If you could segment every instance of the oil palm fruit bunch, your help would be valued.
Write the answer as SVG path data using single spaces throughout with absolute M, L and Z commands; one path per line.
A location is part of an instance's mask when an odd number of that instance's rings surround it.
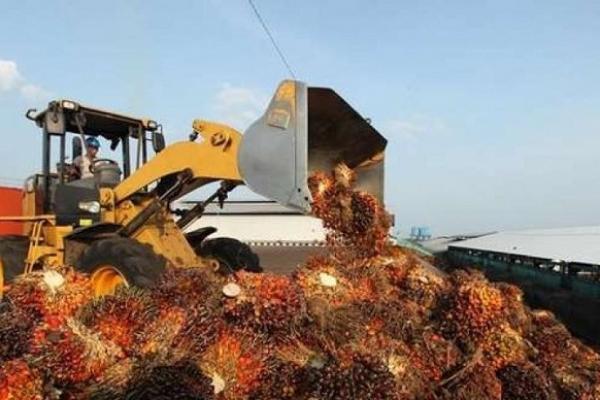
M 521 362 L 523 363 L 510 364 L 505 366 L 496 373 L 502 384 L 502 400 L 557 400 L 559 399 L 551 379 L 540 368 L 529 362 Z
M 128 386 L 123 393 L 121 398 L 136 400 L 211 400 L 215 397 L 211 379 L 204 375 L 197 365 L 192 362 L 184 360 L 173 364 L 159 365 L 141 365 L 134 371 Z
M 75 319 L 67 319 L 65 323 L 57 327 L 50 326 L 46 324 L 40 325 L 34 333 L 31 354 L 34 365 L 44 372 L 60 385 L 74 384 L 97 378 L 102 374 L 104 370 L 125 356 L 120 348 L 103 338 L 97 333 L 92 331 Z
M 342 360 L 332 358 L 320 368 L 310 368 L 309 375 L 310 393 L 309 398 L 316 398 L 324 400 L 345 399 L 358 399 L 391 400 L 399 399 L 395 378 L 384 362 L 376 357 L 368 354 L 353 353 L 344 356 Z
M 151 290 L 152 296 L 161 307 L 168 306 L 176 306 L 184 308 L 195 307 L 203 304 L 209 307 L 218 308 L 222 293 L 221 288 L 226 282 L 224 278 L 204 268 L 168 268 L 161 277 L 157 285 Z
M 499 290 L 500 290 L 504 297 L 504 303 L 506 307 L 506 319 L 512 328 L 518 331 L 521 335 L 526 336 L 532 330 L 532 323 L 531 312 L 525 304 L 523 299 L 524 297 L 523 291 L 516 286 L 511 284 L 500 282 L 493 285 Z
M 106 339 L 120 347 L 127 354 L 131 356 L 137 337 L 146 325 L 156 318 L 157 311 L 156 306 L 149 292 L 136 288 L 120 287 L 114 295 L 101 297 L 90 302 L 80 311 L 78 318 L 90 329 L 101 334 Z
M 218 398 L 230 400 L 239 399 L 245 399 L 262 384 L 262 379 L 268 369 L 268 349 L 250 332 L 231 329 L 225 329 L 220 335 L 217 341 L 204 352 L 200 364 L 203 373 L 212 380 L 214 391 Z
M 453 274 L 452 279 L 454 284 L 447 299 L 447 303 L 443 310 L 442 330 L 447 337 L 451 339 L 457 338 L 463 345 L 477 344 L 502 323 L 505 314 L 503 297 L 501 292 L 493 287 L 479 275 L 462 271 L 459 271 Z
M 172 307 L 162 307 L 158 311 L 155 319 L 144 326 L 137 336 L 134 350 L 134 354 L 144 357 L 148 356 L 152 356 L 164 359 L 177 359 L 185 356 L 186 349 L 174 346 L 174 342 L 183 330 L 186 325 L 188 317 L 188 313 L 181 307 L 174 306 Z M 184 352 L 181 354 L 173 354 L 173 350 L 179 350 Z
M 20 275 L 7 293 L 7 298 L 18 307 L 27 312 L 44 319 L 48 322 L 60 323 L 72 316 L 85 304 L 93 298 L 93 292 L 88 277 L 70 268 L 65 267 L 57 270 L 49 270 Z
M 411 357 L 412 361 L 427 378 L 431 382 L 438 382 L 454 368 L 458 365 L 462 354 L 455 343 L 430 330 L 426 329 L 419 335 L 410 341 Z
M 434 309 L 437 305 L 440 298 L 448 289 L 448 285 L 442 274 L 438 270 L 424 268 L 423 265 L 413 264 L 408 268 L 404 278 L 400 284 L 402 295 L 420 304 L 429 309 Z
M 221 276 L 201 268 L 191 268 L 181 269 L 171 268 L 162 277 L 161 282 L 150 291 L 149 295 L 157 306 L 161 320 L 168 323 L 171 314 L 176 322 L 171 328 L 165 329 L 160 322 L 154 323 L 146 329 L 148 338 L 152 337 L 153 330 L 157 333 L 156 338 L 162 337 L 163 347 L 170 347 L 178 351 L 202 353 L 216 338 L 217 334 L 223 323 L 223 313 L 224 309 L 222 304 L 223 296 L 222 289 L 227 281 Z M 169 329 L 173 332 L 170 336 L 167 332 Z M 167 338 L 169 343 L 165 342 Z
M 576 343 L 566 328 L 560 323 L 556 319 L 552 313 L 545 311 L 535 311 L 532 313 L 534 326 L 527 338 L 533 345 L 536 349 L 535 358 L 536 363 L 546 368 L 552 368 L 559 362 L 569 363 L 570 359 L 578 350 Z
M 583 368 L 576 364 L 556 364 L 550 373 L 557 388 L 558 395 L 561 400 L 597 399 L 600 392 L 600 383 L 599 385 L 600 373 L 598 367 L 594 368 Z
M 366 193 L 352 190 L 356 179 L 355 173 L 343 164 L 339 164 L 329 176 L 322 173 L 316 173 L 309 178 L 309 187 L 312 191 L 313 199 L 312 211 L 315 216 L 323 220 L 324 227 L 328 229 L 328 241 L 331 246 L 345 248 L 345 251 L 338 252 L 340 256 L 346 256 L 350 259 L 357 257 L 371 257 L 381 252 L 387 240 L 389 227 L 389 218 L 374 196 Z
M 43 381 L 38 372 L 34 369 L 30 368 L 28 363 L 21 359 L 5 362 L 0 365 L 0 400 L 44 400 L 47 398 L 44 394 L 43 387 Z
M 233 277 L 233 281 L 241 289 L 239 294 L 226 299 L 224 303 L 225 315 L 235 323 L 256 328 L 263 332 L 287 331 L 293 329 L 304 321 L 306 306 L 301 292 L 292 279 L 288 277 L 271 274 L 257 274 L 241 271 Z
M 308 369 L 291 362 L 283 362 L 278 360 L 273 362 L 269 369 L 261 379 L 261 383 L 254 391 L 249 394 L 248 399 L 254 400 L 304 399 L 308 391 L 307 382 Z
M 491 332 L 484 340 L 482 345 L 484 350 L 484 356 L 488 365 L 497 370 L 507 365 L 525 361 L 528 357 L 530 351 L 529 346 L 520 334 L 507 324 L 503 325 Z
M 24 356 L 29 350 L 31 336 L 37 323 L 34 315 L 30 314 L 8 302 L 0 302 L 0 363 Z

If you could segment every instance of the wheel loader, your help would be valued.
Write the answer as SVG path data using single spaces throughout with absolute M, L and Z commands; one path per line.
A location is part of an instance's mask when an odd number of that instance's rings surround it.
M 202 267 L 220 269 L 225 273 L 242 269 L 259 272 L 259 259 L 248 246 L 232 238 L 208 238 L 216 229 L 208 226 L 192 232 L 185 230 L 201 216 L 208 202 L 219 201 L 222 205 L 231 189 L 244 184 L 258 194 L 305 213 L 310 213 L 311 198 L 306 179 L 314 170 L 328 170 L 340 162 L 357 169 L 359 188 L 383 197 L 383 159 L 387 140 L 334 91 L 328 88 L 308 87 L 304 82 L 287 80 L 279 85 L 265 113 L 242 134 L 227 125 L 203 120 L 193 120 L 193 130 L 188 139 L 166 146 L 161 124 L 149 119 L 137 118 L 85 106 L 71 100 L 53 100 L 44 111 L 30 110 L 26 114 L 42 131 L 42 170 L 25 181 L 22 216 L 2 217 L 0 221 L 22 221 L 24 228 L 23 236 L 0 237 L 0 289 L 20 274 L 59 265 L 69 265 L 90 275 L 95 294 L 100 296 L 112 293 L 120 284 L 151 288 L 167 266 L 178 268 Z M 90 135 L 108 143 L 115 157 L 98 159 L 93 162 L 93 178 L 74 179 L 66 156 L 69 139 L 72 159 L 80 155 L 82 144 Z M 186 211 L 173 210 L 175 200 L 201 187 L 218 181 L 218 189 L 204 201 Z M 58 142 L 58 152 L 51 150 Z

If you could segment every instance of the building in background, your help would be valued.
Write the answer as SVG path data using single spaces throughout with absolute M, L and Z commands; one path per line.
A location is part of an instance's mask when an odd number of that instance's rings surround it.
M 203 227 L 210 226 L 217 228 L 217 232 L 209 237 L 232 237 L 250 245 L 255 252 L 260 256 L 262 267 L 271 272 L 288 273 L 309 257 L 322 253 L 325 240 L 325 232 L 321 220 L 284 207 L 275 202 L 267 201 L 227 201 L 222 209 L 215 203 L 209 204 L 203 216 L 185 230 L 189 232 Z M 196 202 L 184 202 L 181 207 L 190 208 L 194 206 Z

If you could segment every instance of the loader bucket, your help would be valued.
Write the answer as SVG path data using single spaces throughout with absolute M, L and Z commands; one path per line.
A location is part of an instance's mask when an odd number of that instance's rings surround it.
M 318 170 L 329 171 L 341 161 L 357 171 L 357 188 L 373 194 L 383 201 L 383 154 L 388 141 L 332 89 L 307 87 L 303 82 L 287 80 L 280 84 L 264 115 L 245 130 L 239 152 L 239 166 L 242 177 L 247 185 L 255 192 L 288 207 L 297 209 L 306 213 L 310 212 L 311 196 L 306 181 L 311 173 Z

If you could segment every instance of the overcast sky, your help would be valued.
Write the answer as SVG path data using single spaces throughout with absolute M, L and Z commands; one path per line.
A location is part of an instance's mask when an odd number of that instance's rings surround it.
M 387 206 L 396 216 L 397 228 L 405 232 L 413 225 L 430 226 L 434 234 L 525 228 L 599 224 L 600 197 L 600 1 L 298 1 L 254 0 L 300 79 L 312 85 L 334 87 L 390 141 L 387 153 Z M 41 5 L 36 0 L 5 3 L 0 16 L 0 183 L 16 185 L 41 165 L 39 131 L 22 116 L 29 106 L 43 107 L 51 97 L 69 97 L 104 108 L 152 117 L 164 124 L 169 142 L 187 138 L 193 118 L 217 119 L 243 130 L 263 109 L 277 83 L 288 75 L 245 0 L 213 1 L 58 1 Z

